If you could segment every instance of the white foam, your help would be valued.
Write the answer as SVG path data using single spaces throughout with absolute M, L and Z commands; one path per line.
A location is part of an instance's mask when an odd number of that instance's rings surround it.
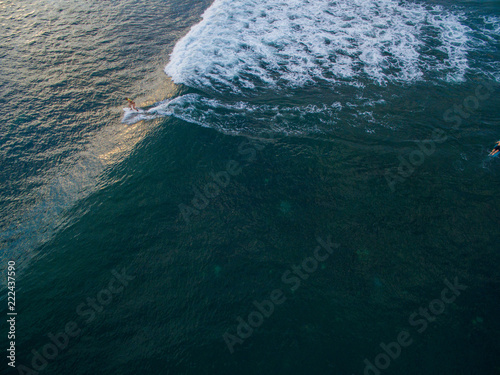
M 327 131 L 335 122 L 337 115 L 342 109 L 341 103 L 335 102 L 328 104 L 310 104 L 302 106 L 284 106 L 261 104 L 252 104 L 241 101 L 229 103 L 195 94 L 187 94 L 171 100 L 166 100 L 143 112 L 137 112 L 126 110 L 122 122 L 130 125 L 143 120 L 151 120 L 159 117 L 172 116 L 194 124 L 215 129 L 228 134 L 238 134 L 242 133 L 249 134 L 271 133 L 292 134 L 307 134 Z M 318 127 L 312 128 L 309 123 L 319 122 L 325 124 L 322 128 Z M 305 126 L 306 122 L 309 126 Z
M 359 85 L 359 79 L 368 79 L 381 84 L 392 82 L 411 82 L 424 79 L 429 75 L 451 81 L 462 81 L 468 68 L 467 53 L 469 46 L 469 28 L 462 23 L 460 16 L 446 11 L 440 6 L 430 7 L 412 3 L 393 0 L 275 0 L 215 0 L 211 7 L 204 13 L 202 21 L 193 27 L 188 34 L 177 43 L 165 71 L 177 83 L 181 83 L 194 87 L 222 92 L 248 93 L 259 88 L 270 89 L 301 86 L 322 81 Z
M 500 39 L 499 18 L 448 10 L 440 6 L 431 6 L 394 0 L 250 0 L 215 0 L 196 25 L 176 44 L 165 71 L 174 81 L 206 92 L 209 96 L 190 94 L 160 103 L 144 113 L 126 113 L 122 121 L 128 124 L 164 116 L 171 116 L 228 133 L 252 133 L 268 131 L 290 134 L 305 134 L 313 132 L 328 132 L 342 122 L 343 126 L 387 127 L 394 128 L 393 122 L 380 118 L 384 107 L 390 105 L 391 97 L 383 96 L 390 91 L 373 86 L 393 83 L 397 85 L 423 81 L 434 83 L 441 81 L 460 82 L 471 76 L 500 80 L 498 54 Z M 269 95 L 269 91 L 279 91 L 280 97 L 287 98 L 307 93 L 300 100 L 301 106 L 272 105 L 262 104 Z M 236 94 L 239 101 L 235 101 L 233 96 L 213 96 L 214 92 Z M 312 95 L 309 87 L 326 94 Z

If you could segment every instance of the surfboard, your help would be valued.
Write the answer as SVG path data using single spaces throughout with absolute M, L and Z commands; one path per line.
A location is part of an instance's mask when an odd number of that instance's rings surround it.
M 133 109 L 126 107 L 128 108 L 123 108 L 124 112 L 127 113 L 145 113 L 145 111 L 143 109 L 139 108 L 136 109 L 138 110 Z
M 489 155 L 490 158 L 494 158 L 499 156 L 500 155 L 500 151 L 498 152 L 497 153 L 493 155 Z

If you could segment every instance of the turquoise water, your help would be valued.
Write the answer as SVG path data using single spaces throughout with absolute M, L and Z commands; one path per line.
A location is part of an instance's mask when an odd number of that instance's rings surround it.
M 500 162 L 487 155 L 499 137 L 500 6 L 495 2 L 298 1 L 153 1 L 97 2 L 29 0 L 22 3 L 1 3 L 0 86 L 0 241 L 2 272 L 7 273 L 7 260 L 16 260 L 16 371 L 3 359 L 0 373 L 81 374 L 364 374 L 500 374 L 498 250 Z M 143 113 L 124 113 L 126 95 L 134 98 Z M 7 314 L 7 288 L 3 277 L 0 313 Z M 6 324 L 1 342 L 9 349 Z

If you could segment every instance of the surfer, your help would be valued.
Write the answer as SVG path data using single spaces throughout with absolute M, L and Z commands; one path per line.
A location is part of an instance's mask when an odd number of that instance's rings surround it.
M 129 98 L 125 98 L 128 102 L 129 108 L 134 110 L 139 111 L 136 107 L 135 102 Z
M 497 153 L 500 152 L 500 141 L 497 141 L 495 146 L 489 155 L 492 156 L 493 156 Z

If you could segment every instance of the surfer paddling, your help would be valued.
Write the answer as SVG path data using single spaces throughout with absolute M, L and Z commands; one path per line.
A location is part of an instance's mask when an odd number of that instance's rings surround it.
M 136 107 L 135 102 L 129 98 L 124 98 L 128 101 L 128 105 L 130 109 L 134 110 L 139 111 Z
M 497 153 L 500 152 L 500 141 L 498 141 L 493 149 L 490 153 L 490 154 L 488 155 L 493 156 Z

